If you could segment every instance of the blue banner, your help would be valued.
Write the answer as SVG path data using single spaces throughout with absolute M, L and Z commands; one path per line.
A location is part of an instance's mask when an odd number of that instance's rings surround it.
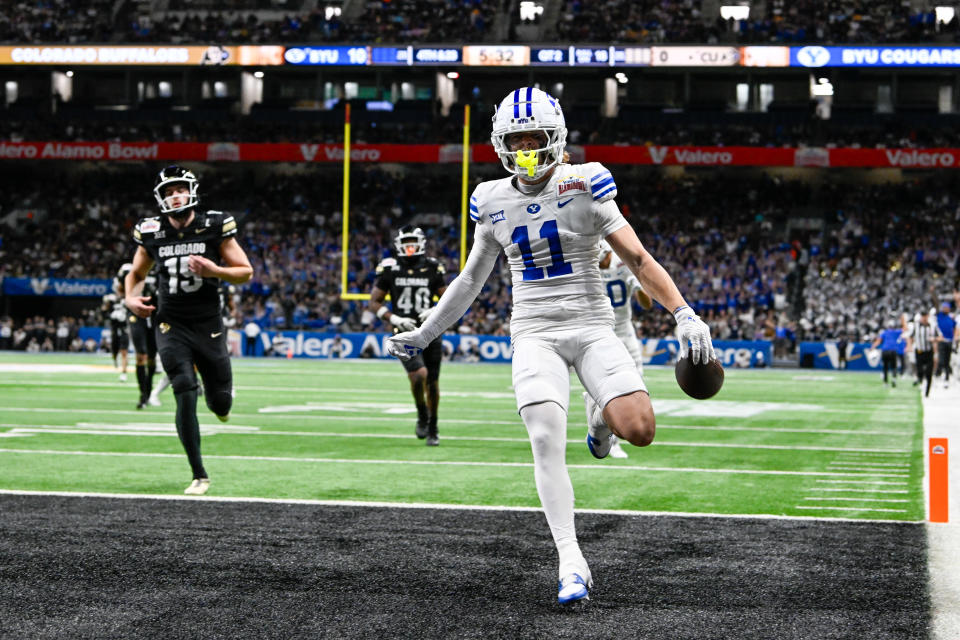
M 829 67 L 949 67 L 960 66 L 960 47 L 952 46 L 886 46 L 810 46 L 790 48 L 790 65 L 810 68 Z
M 824 369 L 839 369 L 840 353 L 837 342 L 801 342 L 799 346 L 800 362 L 804 363 L 804 356 L 808 354 L 813 355 L 813 368 Z M 863 371 L 880 369 L 882 364 L 880 350 L 872 349 L 870 343 L 848 343 L 845 350 L 846 369 Z
M 332 349 L 337 334 L 287 331 L 283 332 L 265 331 L 257 338 L 254 355 L 269 353 L 278 356 L 285 356 L 292 351 L 292 357 L 322 358 L 331 357 Z M 456 354 L 456 359 L 475 359 L 482 362 L 510 362 L 512 357 L 512 347 L 508 336 L 487 336 L 448 334 L 442 337 L 445 354 Z M 772 354 L 772 346 L 770 341 L 732 341 L 716 340 L 714 345 L 718 358 L 725 367 L 754 367 L 758 365 L 769 365 Z M 348 358 L 366 357 L 385 358 L 385 341 L 391 334 L 357 333 L 341 334 L 341 357 Z M 641 339 L 644 364 L 669 364 L 675 360 L 677 349 L 677 341 L 673 339 Z
M 336 333 L 268 330 L 262 332 L 251 343 L 240 333 L 240 352 L 245 356 L 270 356 L 304 358 L 362 358 L 387 359 L 385 341 L 392 334 L 370 333 Z M 455 360 L 507 363 L 512 359 L 512 347 L 509 336 L 488 336 L 447 334 L 442 336 L 445 358 L 453 354 Z M 769 365 L 772 353 L 772 343 L 768 341 L 733 341 L 717 340 L 713 343 L 718 358 L 725 368 L 736 367 L 751 367 Z M 641 339 L 644 364 L 666 365 L 674 362 L 677 350 L 677 341 L 673 339 Z M 83 339 L 92 338 L 99 343 L 102 330 L 96 326 L 81 329 Z M 335 345 L 339 350 L 339 356 L 335 352 Z M 340 336 L 339 345 L 335 339 Z
M 106 279 L 70 279 L 48 278 L 3 278 L 3 294 L 13 296 L 60 296 L 83 297 L 102 297 L 112 291 L 112 280 Z

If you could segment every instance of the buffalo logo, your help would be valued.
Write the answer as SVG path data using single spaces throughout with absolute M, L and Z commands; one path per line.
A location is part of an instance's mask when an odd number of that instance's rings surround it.
M 542 207 L 538 204 L 530 204 L 526 209 L 528 213 L 535 215 L 539 213 Z
M 161 333 L 164 334 L 168 333 L 171 327 L 168 323 L 163 322 L 159 324 L 159 328 Z

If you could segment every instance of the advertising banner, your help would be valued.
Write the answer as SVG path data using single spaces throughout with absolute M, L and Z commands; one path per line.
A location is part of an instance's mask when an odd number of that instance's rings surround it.
M 288 352 L 298 358 L 327 358 L 332 357 L 355 358 L 386 358 L 385 341 L 390 334 L 360 333 L 349 333 L 339 334 L 341 338 L 339 355 L 334 355 L 334 345 L 337 334 L 293 331 L 263 331 L 252 346 L 254 355 L 272 355 L 278 357 L 287 357 Z M 490 336 L 446 334 L 442 337 L 445 355 L 453 354 L 453 359 L 486 362 L 510 362 L 512 355 L 512 347 L 508 336 Z M 769 363 L 772 355 L 772 347 L 770 341 L 732 341 L 716 340 L 714 345 L 718 358 L 725 367 L 750 367 Z M 661 365 L 671 364 L 676 359 L 677 343 L 674 339 L 641 339 L 644 364 Z
M 392 359 L 386 352 L 385 340 L 392 334 L 374 333 L 342 333 L 266 330 L 250 341 L 235 330 L 230 331 L 240 337 L 240 353 L 247 357 L 379 359 Z M 444 334 L 442 338 L 445 359 L 472 362 L 509 363 L 512 357 L 512 347 L 508 336 Z M 772 343 L 768 341 L 733 341 L 717 340 L 713 342 L 718 358 L 725 368 L 743 368 L 769 365 L 772 354 Z M 640 339 L 645 365 L 669 365 L 675 362 L 678 341 L 671 339 Z M 82 337 L 94 339 L 99 345 L 101 328 L 89 327 Z
M 706 147 L 655 145 L 641 146 L 595 145 L 580 146 L 572 145 L 568 148 L 575 162 L 602 162 L 609 165 L 712 166 L 774 166 L 891 168 L 924 170 L 960 168 L 960 148 L 896 149 L 750 147 Z M 152 142 L 114 142 L 0 141 L 0 160 L 143 161 L 252 162 L 343 163 L 343 144 L 279 143 L 188 142 L 182 143 Z M 413 144 L 353 144 L 351 148 L 351 161 L 377 163 L 461 163 L 461 145 Z M 498 163 L 499 159 L 490 144 L 471 145 L 471 160 L 476 163 Z
M 812 368 L 823 369 L 840 369 L 840 352 L 836 341 L 831 342 L 801 342 L 799 346 L 800 363 L 805 366 L 812 363 Z M 848 343 L 845 351 L 846 359 L 846 369 L 853 370 L 881 370 L 881 352 L 877 349 L 872 349 L 870 343 Z
M 813 68 L 828 67 L 924 67 L 928 68 L 960 66 L 960 47 L 952 46 L 896 46 L 892 45 L 874 46 L 816 46 L 790 47 L 790 66 Z
M 101 297 L 111 292 L 113 280 L 107 279 L 70 279 L 48 278 L 17 278 L 5 277 L 3 281 L 3 294 L 10 296 L 58 296 L 81 297 Z

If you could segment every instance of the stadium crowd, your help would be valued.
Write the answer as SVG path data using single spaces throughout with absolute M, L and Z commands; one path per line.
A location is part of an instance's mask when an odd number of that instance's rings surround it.
M 498 42 L 517 39 L 515 29 L 493 29 L 495 16 L 509 10 L 516 15 L 512 25 L 521 24 L 517 3 L 509 0 L 371 0 L 356 17 L 346 18 L 320 4 L 273 1 L 223 3 L 174 1 L 159 4 L 154 13 L 142 10 L 137 3 L 117 3 L 105 0 L 83 3 L 83 9 L 66 0 L 44 0 L 37 2 L 13 2 L 0 17 L 0 42 L 28 43 L 45 42 L 77 43 L 119 41 L 130 43 L 292 43 L 353 42 L 367 44 L 432 42 Z M 951 41 L 957 38 L 957 20 L 938 25 L 932 6 L 919 7 L 896 0 L 769 0 L 747 20 L 736 21 L 704 12 L 702 0 L 569 0 L 550 24 L 544 24 L 542 13 L 537 19 L 541 36 L 551 41 L 605 43 L 857 43 Z
M 930 286 L 952 292 L 960 269 L 960 187 L 941 177 L 886 185 L 815 184 L 721 172 L 667 179 L 660 171 L 613 167 L 620 186 L 619 204 L 649 250 L 677 279 L 687 298 L 712 326 L 716 338 L 778 340 L 786 351 L 799 339 L 870 339 L 894 311 L 911 313 L 931 304 Z M 240 240 L 254 265 L 255 279 L 242 290 L 238 304 L 241 326 L 252 321 L 264 328 L 299 328 L 342 332 L 383 328 L 362 303 L 340 300 L 340 194 L 314 173 L 254 175 L 246 171 L 202 174 L 203 205 L 232 211 L 241 223 Z M 75 174 L 52 181 L 7 174 L 9 200 L 0 218 L 12 226 L 0 226 L 0 277 L 108 277 L 132 255 L 131 226 L 138 216 L 153 213 L 154 204 L 141 186 L 150 177 L 101 171 Z M 452 278 L 458 269 L 457 180 L 452 172 L 412 170 L 402 175 L 367 166 L 353 173 L 348 291 L 369 292 L 378 262 L 389 254 L 397 227 L 411 220 L 422 225 L 429 237 L 428 253 L 443 261 Z M 507 334 L 511 280 L 502 260 L 457 330 L 464 333 Z M 643 337 L 668 337 L 674 322 L 662 309 L 646 312 L 634 309 Z M 813 229 L 791 226 L 796 219 L 814 219 Z M 77 322 L 96 325 L 101 319 L 89 315 Z

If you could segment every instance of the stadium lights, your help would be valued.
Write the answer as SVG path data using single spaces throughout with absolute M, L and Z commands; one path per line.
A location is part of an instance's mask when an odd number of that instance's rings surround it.
M 65 72 L 66 77 L 71 78 L 74 76 L 74 72 L 71 70 L 69 70 Z
M 944 23 L 949 23 L 955 17 L 956 11 L 954 7 L 948 6 L 937 6 L 935 9 L 935 15 L 937 24 Z
M 733 19 L 737 21 L 748 20 L 750 9 L 749 5 L 722 5 L 720 8 L 720 16 L 725 20 Z
M 460 74 L 459 73 L 455 71 L 451 71 L 446 74 L 447 79 L 455 80 L 459 78 Z
M 520 20 L 536 20 L 537 16 L 544 13 L 544 6 L 535 2 L 532 0 L 522 0 L 519 4 Z
M 620 84 L 625 84 L 629 81 L 628 80 L 627 76 L 622 72 L 618 72 L 620 73 L 615 74 L 615 76 L 617 80 Z
M 254 77 L 258 79 L 262 79 L 264 76 L 264 72 L 262 71 L 255 71 L 253 75 L 254 75 Z

